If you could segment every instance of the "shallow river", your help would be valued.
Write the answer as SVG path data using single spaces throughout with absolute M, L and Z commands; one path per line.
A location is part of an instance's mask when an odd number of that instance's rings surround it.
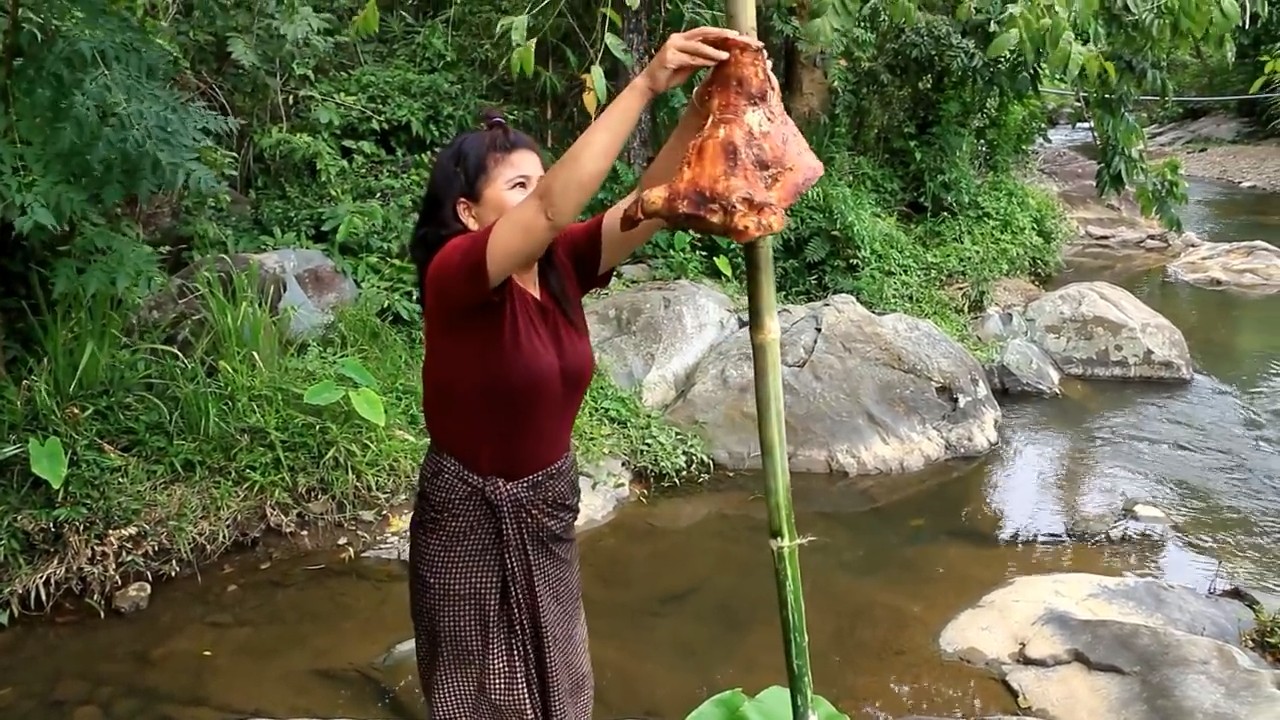
M 816 538 L 802 553 L 816 680 L 820 692 L 860 719 L 921 713 L 953 716 L 1016 710 L 1004 689 L 979 673 L 936 659 L 936 634 L 954 614 L 1012 575 L 1057 570 L 1152 573 L 1205 589 L 1219 577 L 1280 591 L 1280 347 L 1280 298 L 1253 298 L 1165 283 L 1157 270 L 1112 276 L 1184 330 L 1200 371 L 1188 387 L 1098 383 L 1077 385 L 1066 399 L 1007 404 L 1002 447 L 978 463 L 891 482 L 924 488 L 888 505 L 830 478 L 796 478 L 799 529 Z M 396 564 L 343 560 L 338 551 L 261 568 L 256 557 L 202 570 L 202 577 L 159 586 L 147 611 L 131 617 L 23 627 L 0 635 L 0 718 L 26 719 L 209 720 L 250 716 L 408 718 L 360 668 L 410 633 L 403 570 Z M 679 718 L 710 692 L 740 685 L 754 690 L 785 681 L 764 513 L 754 477 L 722 479 L 718 490 L 627 507 L 616 520 L 583 536 L 584 579 L 597 681 L 598 717 Z M 1150 498 L 1173 511 L 1187 538 L 1164 546 L 1121 545 L 1107 548 L 1002 544 L 999 539 L 1018 532 L 1059 531 L 1070 518 L 1115 511 L 1127 496 Z M 1214 241 L 1257 239 L 1280 242 L 1280 199 L 1227 187 L 1195 182 L 1187 226 Z M 1107 276 L 1093 269 L 1069 273 L 1057 282 Z

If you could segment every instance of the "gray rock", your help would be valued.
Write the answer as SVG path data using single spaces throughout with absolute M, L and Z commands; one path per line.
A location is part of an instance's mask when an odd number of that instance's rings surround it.
M 1027 716 L 1017 716 L 1000 715 L 996 716 L 985 716 L 978 718 L 974 718 L 971 720 L 1036 720 Z M 908 716 L 900 720 L 956 720 L 953 718 L 942 718 L 927 716 Z
M 159 326 L 169 330 L 173 344 L 181 345 L 197 331 L 199 321 L 207 310 L 203 289 L 212 281 L 227 293 L 238 285 L 256 294 L 271 312 L 289 317 L 289 333 L 295 337 L 310 337 L 332 320 L 334 309 L 355 301 L 358 292 L 354 282 L 339 271 L 334 262 L 317 249 L 280 249 L 263 253 L 208 257 L 195 262 L 173 277 L 166 289 L 148 299 L 135 318 L 135 326 Z
M 646 282 L 652 280 L 654 275 L 653 269 L 648 265 L 644 263 L 628 263 L 617 268 L 618 275 L 622 278 L 632 282 Z
M 1026 394 L 1047 397 L 1056 397 L 1061 395 L 1061 373 L 1050 357 L 1039 347 L 1024 338 L 1014 338 L 1003 345 L 993 366 L 996 381 L 993 385 L 1010 394 Z
M 941 633 L 940 646 L 946 655 L 995 672 L 1018 696 L 1020 705 L 1046 720 L 1098 720 L 1102 718 L 1133 720 L 1263 720 L 1280 716 L 1280 673 L 1239 646 L 1241 634 L 1252 626 L 1252 614 L 1243 604 L 1151 579 L 1107 577 L 1078 573 L 1018 577 L 991 593 L 950 622 Z
M 139 581 L 130 584 L 116 592 L 112 597 L 112 608 L 118 612 L 128 614 L 144 610 L 148 607 L 153 588 L 148 582 Z
M 997 444 L 1000 412 L 978 361 L 930 322 L 899 314 L 875 316 L 849 295 L 837 295 L 825 301 L 781 308 L 779 315 L 790 468 L 798 472 L 833 472 L 854 475 L 913 471 L 948 458 L 979 456 Z M 751 343 L 745 327 L 716 345 L 697 367 L 686 391 L 668 410 L 670 420 L 704 434 L 714 460 L 727 470 L 760 468 Z
M 1124 516 L 1142 523 L 1157 525 L 1172 525 L 1173 521 L 1166 512 L 1152 504 L 1138 500 L 1130 499 L 1124 503 L 1122 510 Z
M 1271 293 L 1280 292 L 1280 248 L 1263 241 L 1209 243 L 1190 249 L 1166 266 L 1166 279 L 1208 288 L 1228 288 L 1259 293 Z
M 1131 379 L 1187 381 L 1192 377 L 1193 367 L 1189 349 L 1181 332 L 1167 319 L 1144 304 L 1126 290 L 1107 282 L 1094 281 L 1074 283 L 1048 293 L 1028 305 L 1024 311 L 1030 339 L 1043 349 L 1066 376 L 1090 379 Z
M 584 464 L 581 469 L 580 486 L 582 491 L 579 514 L 576 525 L 579 532 L 598 526 L 608 521 L 613 515 L 631 496 L 631 488 L 632 474 L 620 458 L 605 458 L 598 461 Z
M 973 326 L 975 334 L 979 340 L 988 343 L 1003 343 L 1013 339 L 1026 337 L 1027 327 L 1025 320 L 1019 310 L 1008 310 L 994 309 L 985 313 L 975 320 Z
M 1211 114 L 1192 120 L 1178 121 L 1164 125 L 1148 128 L 1146 132 L 1149 146 L 1161 148 L 1173 148 L 1195 143 L 1229 143 L 1246 139 L 1253 131 L 1252 125 L 1244 119 L 1224 114 Z
M 682 281 L 651 283 L 613 293 L 589 304 L 586 311 L 593 347 L 601 364 L 619 387 L 637 390 L 642 401 L 649 407 L 663 408 L 675 400 L 694 368 L 712 346 L 742 325 L 731 299 L 719 291 L 704 285 Z

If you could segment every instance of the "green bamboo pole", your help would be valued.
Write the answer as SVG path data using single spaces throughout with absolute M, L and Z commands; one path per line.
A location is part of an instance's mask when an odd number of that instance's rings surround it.
M 800 541 L 795 526 L 785 428 L 785 416 L 780 353 L 780 327 L 777 310 L 774 258 L 771 238 L 766 236 L 745 246 L 749 309 L 749 328 L 752 346 L 756 404 L 773 557 L 794 720 L 816 720 L 799 558 Z M 726 0 L 726 15 L 729 28 L 754 37 L 758 35 L 755 0 Z

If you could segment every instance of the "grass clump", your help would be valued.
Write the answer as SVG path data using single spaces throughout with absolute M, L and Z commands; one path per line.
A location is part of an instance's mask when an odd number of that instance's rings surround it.
M 1255 617 L 1255 626 L 1242 636 L 1242 645 L 1256 652 L 1273 665 L 1280 666 L 1280 612 L 1268 612 L 1259 603 L 1251 607 Z
M 700 480 L 710 472 L 712 465 L 703 440 L 694 432 L 671 425 L 659 411 L 645 407 L 635 393 L 617 387 L 602 368 L 598 368 L 574 428 L 575 442 L 580 458 L 587 462 L 607 457 L 617 457 L 626 460 L 634 474 L 659 487 L 675 485 L 686 479 Z
M 0 384 L 4 405 L 0 443 L 0 517 L 0 602 L 40 608 L 66 590 L 98 599 L 124 579 L 135 574 L 169 574 L 272 527 L 286 530 L 310 502 L 322 500 L 337 513 L 385 502 L 409 488 L 424 445 L 419 405 L 417 345 L 359 307 L 342 312 L 324 335 L 305 345 L 288 339 L 282 325 L 259 304 L 229 294 L 207 291 L 200 331 L 179 351 L 156 335 L 129 332 L 130 309 L 101 299 L 80 303 L 61 302 L 34 325 L 42 353 L 30 356 Z M 303 394 L 319 380 L 341 377 L 339 368 L 362 368 L 384 417 L 381 426 L 365 418 L 347 402 L 323 406 L 305 403 Z

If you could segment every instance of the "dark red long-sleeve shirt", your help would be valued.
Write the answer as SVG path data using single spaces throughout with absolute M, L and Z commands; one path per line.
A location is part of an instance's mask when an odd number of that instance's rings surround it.
M 550 466 L 569 450 L 572 428 L 594 371 L 594 360 L 580 301 L 588 291 L 608 285 L 613 272 L 599 274 L 603 215 L 570 226 L 555 239 L 548 257 L 560 269 L 579 329 L 567 319 L 543 283 L 539 299 L 510 279 L 490 290 L 486 254 L 491 227 L 456 237 L 443 246 L 427 269 L 424 316 L 426 349 L 422 372 L 424 420 L 433 445 L 478 474 L 517 480 Z

